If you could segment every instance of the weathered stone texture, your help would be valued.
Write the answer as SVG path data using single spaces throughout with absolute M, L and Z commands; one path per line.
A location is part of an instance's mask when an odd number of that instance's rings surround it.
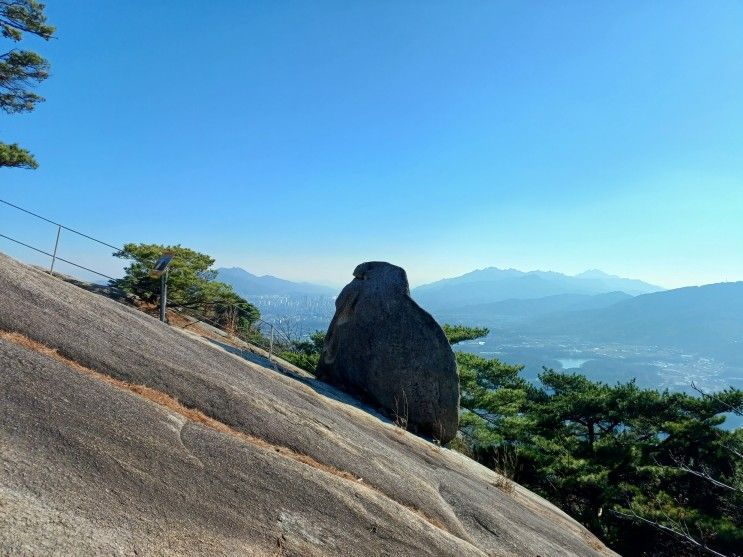
M 383 556 L 516 556 L 595 557 L 614 555 L 581 525 L 541 498 L 458 453 L 433 444 L 390 425 L 363 409 L 348 395 L 317 379 L 291 378 L 246 361 L 138 311 L 66 283 L 0 254 L 0 330 L 20 333 L 49 348 L 41 352 L 0 337 L 0 555 L 110 555 Z M 153 401 L 81 373 L 78 364 L 127 383 L 151 387 L 222 423 L 232 434 L 206 426 Z M 52 350 L 77 364 L 70 366 L 50 356 Z
M 427 434 L 444 442 L 453 438 L 457 432 L 459 404 L 459 382 L 454 354 L 443 331 L 430 314 L 425 311 L 411 298 L 406 273 L 402 268 L 383 262 L 366 262 L 354 269 L 354 279 L 341 292 L 336 302 L 336 313 L 330 325 L 317 372 L 317 376 L 360 396 L 412 430 Z

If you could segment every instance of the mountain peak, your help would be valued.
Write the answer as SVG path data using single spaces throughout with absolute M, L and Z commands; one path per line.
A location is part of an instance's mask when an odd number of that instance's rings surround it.
M 615 275 L 611 275 L 600 270 L 593 268 L 595 269 L 590 269 L 578 274 L 574 275 L 577 278 L 621 278 Z
M 286 295 L 303 296 L 307 295 L 318 296 L 333 296 L 337 293 L 335 289 L 320 285 L 303 282 L 293 282 L 270 275 L 257 276 L 239 267 L 217 269 L 217 279 L 231 285 L 239 295 L 246 297 L 268 295 Z
M 592 295 L 616 292 L 623 292 L 632 296 L 660 291 L 664 288 L 637 280 L 611 275 L 597 269 L 588 270 L 575 276 L 569 276 L 559 272 L 538 270 L 527 272 L 511 269 L 504 270 L 492 267 L 469 272 L 463 275 L 420 286 L 412 292 L 418 303 L 433 310 L 496 302 L 508 299 L 532 299 L 563 294 L 577 294 Z

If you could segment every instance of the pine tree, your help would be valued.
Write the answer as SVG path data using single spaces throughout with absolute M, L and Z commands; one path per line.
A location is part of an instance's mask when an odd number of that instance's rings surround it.
M 32 111 L 43 98 L 30 90 L 49 76 L 49 62 L 35 52 L 13 48 L 0 55 L 0 109 L 9 114 Z M 20 42 L 25 32 L 49 40 L 55 32 L 55 28 L 47 24 L 44 12 L 45 5 L 33 0 L 0 0 L 0 32 L 3 38 L 14 43 Z M 9 144 L 0 142 L 0 167 L 37 168 L 38 163 L 30 152 L 15 143 Z
M 702 396 L 639 388 L 634 381 L 612 385 L 592 381 L 583 376 L 546 370 L 539 376 L 539 385 L 531 385 L 518 375 L 522 368 L 468 354 L 458 354 L 462 399 L 461 434 L 469 452 L 481 462 L 504 473 L 553 502 L 588 527 L 623 555 L 733 555 L 743 544 L 743 430 L 729 431 L 722 428 L 727 412 L 742 411 L 743 392 L 733 389 Z

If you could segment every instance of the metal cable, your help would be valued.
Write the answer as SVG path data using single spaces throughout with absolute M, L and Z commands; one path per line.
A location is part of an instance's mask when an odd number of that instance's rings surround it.
M 107 275 L 86 267 L 70 261 L 56 255 L 56 260 L 64 262 L 69 264 L 75 267 L 88 271 L 100 276 L 107 278 L 111 280 L 116 280 L 116 279 Z M 50 257 L 54 257 L 52 254 L 8 236 L 0 233 L 0 237 L 4 238 L 40 253 L 46 255 Z
M 0 198 L 1 203 L 68 231 L 95 242 L 118 251 L 123 251 L 123 248 L 108 243 L 52 220 Z M 6 235 L 0 234 L 1 237 L 18 244 L 56 260 L 60 261 L 102 277 L 112 280 L 118 280 L 113 277 L 65 259 L 61 257 L 38 248 Z M 196 318 L 213 326 L 220 330 L 224 330 L 219 324 L 208 319 L 191 308 L 169 304 L 169 307 L 178 307 L 184 310 L 196 313 L 200 316 Z M 291 345 L 293 341 L 275 325 L 258 318 L 256 321 L 268 326 L 272 328 L 273 332 L 279 336 L 284 337 L 284 341 Z M 238 305 L 233 305 L 239 311 L 246 311 Z M 214 302 L 208 305 L 215 305 L 221 302 Z
M 62 228 L 103 245 L 114 249 L 118 251 L 123 251 L 121 247 L 115 246 L 102 241 L 98 239 L 66 226 L 46 218 L 38 214 L 18 206 L 2 199 L 0 199 L 0 203 L 7 205 L 21 211 Z

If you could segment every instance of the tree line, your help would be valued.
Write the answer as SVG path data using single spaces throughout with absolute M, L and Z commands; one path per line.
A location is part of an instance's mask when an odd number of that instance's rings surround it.
M 656 556 L 709 555 L 739 555 L 743 547 L 743 429 L 732 431 L 721 428 L 728 413 L 743 413 L 743 391 L 731 388 L 715 393 L 698 391 L 696 395 L 640 388 L 634 380 L 613 385 L 592 381 L 580 374 L 559 372 L 544 368 L 535 385 L 519 375 L 524 367 L 461 352 L 456 355 L 459 366 L 461 395 L 460 439 L 455 440 L 455 447 L 549 500 L 585 525 L 620 554 Z M 475 330 L 470 339 L 481 335 Z

